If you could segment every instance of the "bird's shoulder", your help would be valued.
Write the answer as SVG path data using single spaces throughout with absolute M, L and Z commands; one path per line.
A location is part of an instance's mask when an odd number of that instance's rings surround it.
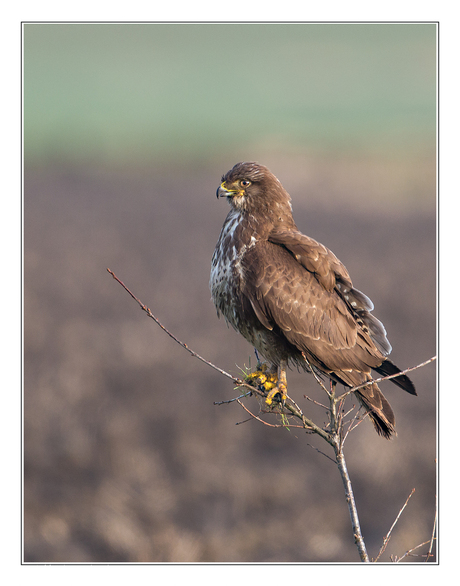
M 321 286 L 328 291 L 332 291 L 336 286 L 338 281 L 351 289 L 352 285 L 350 277 L 346 268 L 340 260 L 326 247 L 314 239 L 298 231 L 290 230 L 273 230 L 268 237 L 268 242 L 282 247 L 288 251 L 298 263 L 313 275 Z

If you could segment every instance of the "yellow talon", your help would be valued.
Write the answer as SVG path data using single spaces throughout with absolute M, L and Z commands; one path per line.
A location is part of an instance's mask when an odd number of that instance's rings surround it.
M 269 378 L 263 385 L 265 391 L 270 391 L 274 388 L 276 388 L 277 382 L 278 381 L 274 378 L 276 377 L 269 377 Z
M 281 377 L 281 380 L 278 379 L 278 374 L 272 371 L 268 365 L 266 363 L 258 365 L 258 369 L 246 376 L 246 381 L 257 385 L 262 390 L 267 393 L 267 397 L 265 398 L 265 402 L 268 406 L 272 405 L 275 396 L 280 395 L 282 405 L 285 401 L 287 396 L 287 387 L 285 381 L 285 375 Z
M 285 401 L 287 397 L 287 388 L 285 384 L 281 383 L 278 384 L 278 385 L 271 389 L 266 398 L 265 401 L 267 405 L 271 405 L 275 396 L 278 394 L 281 396 L 281 402 L 284 406 Z M 266 388 L 266 384 L 264 389 L 269 390 L 267 389 Z
M 250 383 L 252 382 L 259 386 L 263 387 L 263 389 L 267 391 L 271 389 L 276 385 L 277 381 L 277 375 L 271 372 L 267 364 L 262 364 L 258 366 L 258 370 L 248 374 L 246 377 L 246 381 Z

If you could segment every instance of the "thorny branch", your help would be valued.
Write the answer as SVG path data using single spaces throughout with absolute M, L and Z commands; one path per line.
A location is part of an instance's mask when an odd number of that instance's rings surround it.
M 289 423 L 289 427 L 299 427 L 304 429 L 309 433 L 315 433 L 324 439 L 334 449 L 335 461 L 324 453 L 328 458 L 336 463 L 342 478 L 352 526 L 354 539 L 362 562 L 370 562 L 361 531 L 358 515 L 350 478 L 348 472 L 343 451 L 343 444 L 349 432 L 356 427 L 355 418 L 350 424 L 345 434 L 343 434 L 343 416 L 341 412 L 343 402 L 347 395 L 373 382 L 378 383 L 420 368 L 435 360 L 436 356 L 414 367 L 409 368 L 397 374 L 379 378 L 353 388 L 338 396 L 334 393 L 336 384 L 331 382 L 331 387 L 329 391 L 304 355 L 306 361 L 313 376 L 329 398 L 329 407 L 323 406 L 329 411 L 330 421 L 327 429 L 321 428 L 303 414 L 300 408 L 291 397 L 287 396 L 284 405 L 279 404 L 269 410 L 275 410 L 282 415 L 289 414 L 301 421 L 301 425 L 293 425 Z M 268 423 L 255 415 L 242 403 L 241 399 L 252 394 L 265 398 L 265 392 L 245 380 L 234 376 L 210 362 L 193 350 L 185 343 L 180 340 L 165 327 L 146 305 L 141 302 L 130 290 L 111 270 L 107 269 L 108 273 L 121 285 L 138 304 L 143 311 L 169 336 L 177 343 L 194 357 L 234 382 L 237 387 L 247 389 L 247 392 L 234 399 L 214 403 L 218 405 L 235 401 L 254 419 L 271 427 L 286 427 L 286 423 L 274 425 Z M 431 552 L 435 538 L 434 534 L 436 523 L 436 518 L 431 539 L 409 550 L 400 558 L 395 558 L 394 561 L 399 561 L 408 556 L 415 550 L 423 545 L 430 544 L 429 552 L 426 556 L 426 561 L 432 556 Z M 412 491 L 398 515 L 386 537 L 377 557 L 374 561 L 377 561 L 385 549 L 393 529 L 414 491 Z

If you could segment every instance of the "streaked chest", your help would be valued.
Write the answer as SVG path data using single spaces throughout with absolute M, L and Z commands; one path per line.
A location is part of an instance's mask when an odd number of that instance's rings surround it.
M 236 306 L 242 302 L 239 298 L 244 284 L 244 272 L 242 266 L 242 260 L 247 250 L 255 244 L 257 240 L 255 232 L 249 222 L 245 220 L 239 212 L 233 210 L 228 214 L 213 255 L 211 268 L 210 285 L 213 300 L 217 308 L 228 320 L 233 322 Z

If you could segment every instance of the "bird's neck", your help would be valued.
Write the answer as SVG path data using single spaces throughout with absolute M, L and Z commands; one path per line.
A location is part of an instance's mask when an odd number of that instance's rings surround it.
M 288 230 L 298 230 L 290 213 L 279 213 L 263 214 L 261 213 L 253 214 L 248 211 L 243 211 L 232 208 L 228 214 L 224 225 L 223 230 L 238 246 L 246 246 L 250 243 L 261 240 L 267 240 L 272 232 Z

